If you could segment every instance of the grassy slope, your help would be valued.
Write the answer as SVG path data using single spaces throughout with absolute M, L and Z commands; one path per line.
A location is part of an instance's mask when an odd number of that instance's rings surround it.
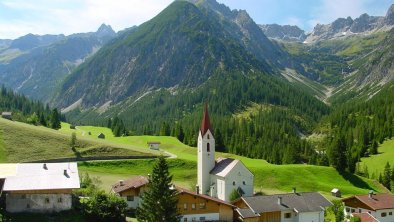
M 319 191 L 328 196 L 332 188 L 336 187 L 341 189 L 343 194 L 347 195 L 367 193 L 371 189 L 380 191 L 381 187 L 373 181 L 367 179 L 349 175 L 344 177 L 338 174 L 336 170 L 331 167 L 326 167 L 306 165 L 275 165 L 267 163 L 265 160 L 252 159 L 231 154 L 221 153 L 216 153 L 217 157 L 222 156 L 240 159 L 255 174 L 255 190 L 264 192 L 268 194 L 286 192 L 291 191 L 292 187 L 296 187 L 300 191 Z M 178 140 L 172 137 L 146 136 L 134 136 L 117 138 L 112 136 L 109 129 L 99 127 L 83 126 L 79 126 L 76 131 L 80 135 L 95 138 L 98 133 L 102 132 L 106 135 L 106 139 L 117 143 L 128 144 L 132 144 L 134 148 L 146 150 L 148 141 L 161 141 L 161 149 L 177 155 L 179 159 L 169 159 L 170 170 L 174 177 L 175 183 L 186 188 L 193 189 L 195 185 L 197 176 L 196 161 L 196 150 L 179 142 Z M 100 177 L 103 182 L 102 187 L 106 190 L 110 189 L 110 185 L 121 179 L 125 179 L 134 175 L 146 175 L 151 172 L 154 160 L 135 160 L 131 161 L 110 161 L 90 163 L 82 163 L 78 166 L 81 172 L 89 172 L 91 175 Z M 64 125 L 63 133 L 69 131 L 68 125 Z M 91 132 L 91 137 L 85 132 Z
M 73 151 L 70 146 L 71 133 L 65 133 L 43 127 L 39 127 L 17 122 L 10 121 L 0 118 L 0 162 L 22 162 L 61 158 L 75 157 L 80 154 L 82 157 L 93 156 L 134 156 L 151 155 L 153 152 L 137 150 L 126 145 L 113 143 L 106 141 L 93 140 L 88 138 L 82 138 L 77 136 L 78 146 L 77 150 Z
M 371 177 L 373 173 L 377 179 L 378 175 L 379 177 L 379 173 L 382 173 L 387 162 L 389 162 L 392 168 L 393 165 L 394 167 L 394 139 L 393 139 L 385 141 L 383 144 L 381 144 L 378 149 L 379 154 L 370 156 L 370 157 L 361 158 L 361 167 L 359 168 L 363 169 L 364 163 L 368 168 L 368 172 Z

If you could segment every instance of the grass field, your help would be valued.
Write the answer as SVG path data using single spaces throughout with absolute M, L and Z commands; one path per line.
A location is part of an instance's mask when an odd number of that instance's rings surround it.
M 394 165 L 394 139 L 390 139 L 392 140 L 387 140 L 382 144 L 378 147 L 378 152 L 380 153 L 376 155 L 372 155 L 369 157 L 361 158 L 361 162 L 360 167 L 362 170 L 365 164 L 368 168 L 368 171 L 370 176 L 374 175 L 376 180 L 380 173 L 382 173 L 387 162 L 389 162 L 392 168 Z
M 383 190 L 379 184 L 374 181 L 352 175 L 341 176 L 333 167 L 325 167 L 306 165 L 276 165 L 270 164 L 264 160 L 247 158 L 231 154 L 216 152 L 216 157 L 227 157 L 239 159 L 255 174 L 255 190 L 268 194 L 277 193 L 290 192 L 292 187 L 296 187 L 300 191 L 319 191 L 328 196 L 332 188 L 340 188 L 343 194 L 347 196 L 354 194 L 362 194 L 366 193 L 370 190 L 382 191 Z M 170 152 L 177 155 L 178 159 L 169 159 L 170 171 L 173 175 L 174 182 L 178 185 L 190 189 L 194 189 L 197 175 L 197 166 L 196 149 L 180 143 L 176 138 L 159 136 L 140 136 L 114 137 L 110 129 L 102 127 L 84 126 L 77 126 L 76 133 L 81 136 L 96 139 L 99 133 L 104 133 L 106 136 L 106 140 L 116 143 L 129 145 L 136 149 L 147 150 L 147 141 L 157 141 L 161 142 L 160 149 Z M 99 177 L 103 182 L 101 186 L 104 190 L 109 190 L 111 185 L 121 179 L 125 179 L 137 175 L 146 175 L 151 172 L 155 160 L 134 160 L 130 161 L 111 161 L 88 163 L 80 163 L 79 168 L 81 172 L 87 172 L 93 176 Z M 72 131 L 67 124 L 63 124 L 60 131 L 64 133 L 69 133 Z
M 43 127 L 39 127 L 17 122 L 6 120 L 0 117 L 0 162 L 22 162 L 44 160 L 62 158 L 84 157 L 121 156 L 150 156 L 160 154 L 147 150 L 135 149 L 132 147 L 122 144 L 118 144 L 108 141 L 101 141 L 88 138 L 77 137 L 77 148 L 73 150 L 70 144 L 71 138 L 71 134 L 65 134 L 65 133 Z
M 197 166 L 196 149 L 183 144 L 173 137 L 143 136 L 114 137 L 109 129 L 101 127 L 79 126 L 73 131 L 68 124 L 62 123 L 62 129 L 58 131 L 0 119 L 0 149 L 2 141 L 7 162 L 14 162 L 18 160 L 45 158 L 52 159 L 56 156 L 74 156 L 69 144 L 71 132 L 76 132 L 78 141 L 82 145 L 78 152 L 90 154 L 88 150 L 92 149 L 101 152 L 97 147 L 115 147 L 125 152 L 130 152 L 135 155 L 158 154 L 160 153 L 148 150 L 147 141 L 161 141 L 160 149 L 177 155 L 177 159 L 168 159 L 171 173 L 176 184 L 193 190 L 196 182 Z M 366 193 L 370 190 L 382 191 L 381 186 L 373 181 L 352 175 L 341 176 L 334 168 L 306 165 L 277 165 L 269 164 L 264 160 L 247 158 L 231 154 L 217 152 L 216 157 L 222 156 L 239 159 L 255 174 L 255 190 L 268 194 L 290 192 L 293 186 L 300 191 L 319 191 L 328 196 L 332 188 L 340 188 L 345 196 Z M 92 176 L 98 176 L 102 182 L 101 187 L 105 190 L 110 190 L 110 185 L 121 179 L 126 179 L 135 175 L 146 175 L 150 173 L 155 160 L 149 159 L 141 160 L 104 161 L 88 162 L 79 162 L 79 169 L 81 173 L 87 172 Z M 96 138 L 99 133 L 103 133 L 107 136 L 104 140 Z M 109 155 L 105 153 L 101 155 Z

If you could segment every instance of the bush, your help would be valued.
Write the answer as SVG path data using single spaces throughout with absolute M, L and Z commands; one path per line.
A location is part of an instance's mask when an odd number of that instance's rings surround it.
M 125 221 L 125 214 L 127 206 L 125 200 L 113 194 L 107 194 L 101 191 L 95 193 L 92 197 L 86 198 L 81 199 L 81 209 L 83 213 L 87 218 L 88 221 L 101 222 L 118 222 Z

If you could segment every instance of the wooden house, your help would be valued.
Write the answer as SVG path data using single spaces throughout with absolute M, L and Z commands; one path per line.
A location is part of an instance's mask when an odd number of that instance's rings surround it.
M 98 138 L 103 139 L 105 139 L 105 134 L 101 133 L 98 135 Z
M 1 191 L 6 197 L 6 210 L 9 212 L 36 212 L 40 213 L 55 212 L 66 210 L 70 210 L 72 207 L 72 190 L 80 188 L 80 183 L 77 165 L 76 163 L 24 163 L 22 164 L 15 164 L 14 173 L 9 174 L 3 178 L 3 187 Z
M 205 221 L 215 221 L 230 222 L 234 221 L 233 218 L 233 214 L 235 206 L 225 201 L 202 194 L 195 192 L 190 191 L 183 188 L 177 187 L 178 204 L 178 208 L 182 216 L 180 222 Z
M 7 119 L 12 120 L 12 112 L 2 112 L 1 115 L 1 117 Z
M 341 191 L 337 188 L 333 188 L 331 191 L 332 196 L 337 197 L 339 197 L 340 199 L 341 195 Z
M 159 150 L 160 148 L 160 144 L 162 143 L 158 142 L 149 142 L 147 143 L 149 147 L 149 149 L 155 150 Z
M 132 209 L 136 209 L 139 204 L 141 200 L 142 195 L 146 189 L 148 182 L 149 182 L 147 178 L 143 176 L 138 176 L 125 180 L 121 180 L 116 183 L 112 186 L 112 192 L 117 194 L 121 197 L 127 202 L 128 206 L 128 208 Z
M 240 221 L 257 222 L 269 221 L 270 222 L 279 222 L 283 221 L 288 222 L 319 221 L 324 221 L 324 216 L 325 208 L 333 204 L 329 201 L 318 192 L 312 192 L 298 193 L 294 192 L 287 194 L 281 194 L 264 196 L 242 197 L 232 203 L 236 206 L 235 215 L 236 219 Z
M 386 193 L 378 194 L 373 194 L 373 192 L 368 193 L 370 194 L 364 195 L 357 195 L 347 198 L 343 199 L 345 215 L 348 216 L 356 215 L 361 218 L 365 217 L 366 218 L 373 218 L 378 221 L 385 222 L 389 222 L 394 221 L 394 196 L 390 194 Z

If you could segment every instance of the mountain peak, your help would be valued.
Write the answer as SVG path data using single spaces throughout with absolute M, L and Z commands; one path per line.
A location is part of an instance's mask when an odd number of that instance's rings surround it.
M 388 25 L 394 25 L 394 4 L 392 4 L 388 10 L 385 17 L 385 23 Z
M 110 25 L 106 25 L 104 22 L 98 29 L 96 32 L 97 35 L 100 36 L 115 36 L 116 34 L 115 32 Z

